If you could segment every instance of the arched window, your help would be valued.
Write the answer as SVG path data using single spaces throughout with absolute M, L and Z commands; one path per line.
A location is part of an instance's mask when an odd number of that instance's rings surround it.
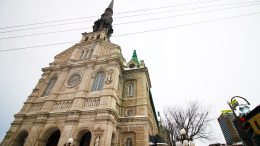
M 134 91 L 134 84 L 132 83 L 128 85 L 127 95 L 129 96 L 133 96 L 134 94 L 133 95 Z
M 91 57 L 93 53 L 93 49 L 90 49 L 86 58 L 90 58 Z
M 131 138 L 127 138 L 126 141 L 126 146 L 132 146 L 132 139 Z
M 91 92 L 92 91 L 99 91 L 103 89 L 105 75 L 104 72 L 98 72 L 96 75 L 92 88 Z
M 44 91 L 42 96 L 46 96 L 49 95 L 49 94 L 53 87 L 57 79 L 57 77 L 53 78 L 49 81 L 49 82 L 47 86 Z
M 88 49 L 84 49 L 82 52 L 80 59 L 84 59 L 88 57 L 87 56 L 89 51 Z

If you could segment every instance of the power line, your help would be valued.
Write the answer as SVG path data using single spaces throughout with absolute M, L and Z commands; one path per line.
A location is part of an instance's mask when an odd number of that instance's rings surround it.
M 80 30 L 84 30 L 87 28 L 78 28 L 76 29 L 72 29 L 57 31 L 48 32 L 42 33 L 37 33 L 26 35 L 13 36 L 11 37 L 0 38 L 0 40 L 10 39 L 24 37 L 36 36 L 40 35 L 44 35 L 58 33 L 66 32 Z
M 42 47 L 53 46 L 65 44 L 74 43 L 79 42 L 77 41 L 71 41 L 67 42 L 57 43 L 52 44 L 40 45 L 34 46 L 24 47 L 12 49 L 0 50 L 0 52 L 14 51 L 27 49 L 34 48 Z
M 244 7 L 249 6 L 256 5 L 260 4 L 260 3 L 256 3 L 258 4 L 253 4 L 240 6 L 225 8 L 216 9 L 203 11 L 196 12 L 183 14 L 175 15 L 171 16 L 163 17 L 148 19 L 147 19 L 136 21 L 123 22 L 123 23 L 116 24 L 114 25 L 119 25 L 133 23 L 141 22 L 150 21 L 164 19 L 176 17 L 190 15 L 198 14 L 208 12 L 213 12 L 221 10 L 225 10 L 230 9 Z
M 41 26 L 37 27 L 33 27 L 21 29 L 18 29 L 6 31 L 0 32 L 1 33 L 6 33 L 19 31 L 28 30 L 42 28 L 51 27 L 65 25 L 75 24 L 79 23 L 92 22 L 96 20 L 89 20 L 87 21 L 82 21 L 76 22 L 66 23 L 51 25 Z
M 30 26 L 35 25 L 51 23 L 61 22 L 75 20 L 89 18 L 95 18 L 100 16 L 98 15 L 94 16 L 89 16 L 73 18 L 64 19 L 51 21 L 38 22 L 25 24 L 17 25 L 8 26 L 2 27 L 0 29 L 4 29 L 18 27 Z M 131 11 L 128 11 L 116 13 L 114 14 L 117 15 L 128 13 L 131 13 L 145 11 L 153 10 L 158 9 L 162 9 L 181 6 L 186 6 L 190 5 L 206 3 L 218 1 L 223 1 L 221 0 L 209 0 L 207 1 L 203 1 L 188 3 L 181 4 L 168 6 L 159 7 L 144 9 L 135 10 Z
M 260 4 L 260 3 L 255 3 L 257 4 L 253 4 L 240 6 L 225 8 L 210 10 L 203 11 L 191 13 L 182 14 L 178 15 L 169 16 L 165 17 L 161 17 L 149 19 L 140 20 L 136 21 L 132 21 L 126 22 L 115 24 L 113 25 L 119 25 L 135 23 L 142 22 L 158 20 L 164 19 L 177 17 L 191 15 L 203 13 L 208 12 L 212 12 L 217 11 L 230 9 L 244 7 L 249 6 L 256 5 Z M 33 36 L 44 35 L 58 33 L 73 31 L 82 30 L 89 29 L 87 28 L 78 28 L 76 29 L 72 29 L 57 31 L 48 32 L 42 33 L 38 33 L 26 35 L 13 36 L 9 37 L 0 38 L 0 40 L 13 39 L 13 38 L 28 37 Z
M 233 5 L 241 4 L 252 3 L 259 3 L 260 1 L 251 1 L 249 2 L 232 3 L 225 4 L 215 5 L 208 6 L 196 7 L 192 8 L 180 9 L 167 11 L 157 12 L 148 13 L 142 14 L 129 15 L 118 17 L 114 17 L 117 18 L 123 18 L 127 17 L 128 19 L 128 17 L 139 16 L 147 15 L 156 14 L 161 14 L 171 12 L 181 11 L 190 10 L 205 8 L 216 7 L 220 6 Z
M 114 37 L 118 37 L 130 35 L 134 35 L 139 34 L 152 32 L 159 31 L 163 30 L 176 28 L 195 25 L 211 22 L 214 22 L 224 20 L 237 18 L 242 17 L 253 15 L 260 14 L 260 12 L 256 12 L 254 13 L 249 13 L 241 15 L 234 16 L 221 18 L 208 20 L 204 21 L 197 22 L 193 23 L 191 23 L 180 25 L 166 27 L 155 29 L 148 30 L 136 32 L 130 33 L 121 34 L 113 36 Z M 71 42 L 66 42 L 51 44 L 41 45 L 25 47 L 18 48 L 12 49 L 0 50 L 0 52 L 4 52 L 13 51 L 22 50 L 32 48 L 44 47 L 49 46 L 54 46 L 63 44 L 74 43 L 79 41 L 69 41 Z
M 211 0 L 207 1 L 203 1 L 197 2 L 187 3 L 175 5 L 161 7 L 153 8 L 146 9 L 142 9 L 131 11 L 130 10 L 131 13 L 135 12 L 146 11 L 157 9 L 162 9 L 174 7 L 183 6 L 192 5 L 197 4 L 208 3 L 209 2 L 220 1 L 222 0 Z M 116 13 L 119 14 L 127 13 L 127 12 L 126 10 L 126 12 Z
M 219 21 L 223 20 L 232 19 L 240 17 L 248 16 L 253 15 L 260 14 L 260 12 L 254 12 L 256 13 L 251 13 L 240 15 L 228 17 L 215 19 L 207 20 L 193 23 L 183 24 L 184 25 L 171 26 L 157 29 L 153 29 L 149 30 L 136 32 L 132 33 L 128 33 L 116 35 L 114 37 L 124 36 L 129 35 L 139 34 L 144 33 L 157 31 L 169 29 L 181 27 L 194 25 L 199 24 L 201 24 L 211 22 Z
M 256 3 L 260 2 L 260 1 L 251 1 L 249 2 L 244 2 L 232 3 L 216 5 L 206 6 L 198 7 L 183 9 L 174 10 L 158 12 L 147 13 L 143 14 L 127 15 L 126 16 L 114 17 L 114 19 L 123 18 L 127 18 L 125 17 L 129 18 L 137 16 L 142 16 L 156 14 L 160 14 L 172 12 L 183 11 L 188 10 L 192 10 L 204 8 L 217 7 L 221 6 L 234 5 L 250 3 Z M 0 32 L 1 33 L 6 33 L 18 31 L 28 30 L 41 28 L 52 27 L 64 25 L 67 25 L 80 23 L 91 22 L 96 21 L 93 19 L 91 20 L 87 20 L 83 21 L 73 22 L 57 24 L 49 25 L 34 27 L 19 29 L 11 30 Z

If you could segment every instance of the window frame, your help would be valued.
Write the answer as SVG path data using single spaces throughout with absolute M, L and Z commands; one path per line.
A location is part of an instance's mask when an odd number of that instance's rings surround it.
M 135 90 L 134 92 L 134 90 L 135 84 L 131 82 L 131 83 L 128 84 L 127 89 L 127 96 L 133 97 L 134 95 Z
M 103 89 L 105 80 L 105 73 L 102 71 L 98 72 L 97 71 L 95 78 L 94 77 L 94 82 L 93 82 L 91 90 L 92 92 L 95 91 L 101 91 Z
M 88 55 L 89 51 L 89 49 L 84 49 L 82 52 L 82 53 L 80 57 L 81 61 L 83 59 L 86 59 Z
M 42 95 L 42 97 L 47 96 L 48 96 L 54 87 L 55 84 L 57 80 L 57 77 L 54 77 L 50 78 L 50 80 L 48 82 L 47 86 L 46 86 Z

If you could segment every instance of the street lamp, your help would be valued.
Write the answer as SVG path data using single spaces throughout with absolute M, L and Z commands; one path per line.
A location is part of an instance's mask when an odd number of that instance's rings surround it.
M 68 141 L 63 145 L 66 146 L 74 146 L 73 142 L 73 138 L 69 138 Z
M 237 107 L 239 107 L 240 114 L 238 115 L 242 116 L 248 113 L 249 112 L 250 112 L 249 106 L 250 104 L 246 99 L 240 96 L 235 96 L 231 98 L 230 102 L 228 102 L 228 104 L 230 107 L 232 111 L 234 116 L 235 116 L 236 119 L 238 119 L 238 117 L 235 112 Z M 238 98 L 242 99 L 247 103 L 245 104 L 239 104 L 237 100 L 235 99 Z
M 253 145 L 250 139 L 249 137 L 248 139 L 247 132 L 242 128 L 240 128 L 244 126 L 242 124 L 239 119 L 239 118 L 249 113 L 250 111 L 250 103 L 244 98 L 240 96 L 235 96 L 231 98 L 230 102 L 228 102 L 228 104 L 230 107 L 232 111 L 235 118 L 234 122 L 233 120 L 234 125 L 238 132 L 239 136 L 240 136 L 242 141 L 243 141 L 244 145 L 249 146 Z M 238 98 L 242 99 L 246 102 L 245 104 L 241 104 L 235 99 Z M 235 112 L 238 107 L 239 111 L 239 116 L 237 116 L 236 112 Z
M 176 142 L 176 146 L 195 146 L 195 143 L 192 141 L 188 141 L 188 139 L 186 137 L 186 131 L 184 128 L 180 130 L 180 141 L 178 142 Z

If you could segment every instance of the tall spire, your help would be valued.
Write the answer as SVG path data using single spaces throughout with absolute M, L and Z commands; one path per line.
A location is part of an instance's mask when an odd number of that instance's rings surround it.
M 133 52 L 131 61 L 136 62 L 134 63 L 140 64 L 137 56 L 136 50 L 133 51 Z
M 133 69 L 136 69 L 141 67 L 139 66 L 143 63 L 142 61 L 140 65 L 137 55 L 136 50 L 134 50 L 132 56 L 131 60 L 126 64 L 126 67 Z
M 113 10 L 113 8 L 114 0 L 112 0 L 108 7 L 109 8 Z
M 110 38 L 110 37 L 113 32 L 112 24 L 113 20 L 112 16 L 113 14 L 113 8 L 114 0 L 112 0 L 108 7 L 109 8 L 106 8 L 104 13 L 100 16 L 102 17 L 96 21 L 95 22 L 93 28 L 93 32 L 101 31 L 102 30 L 106 30 L 107 34 L 107 37 Z

